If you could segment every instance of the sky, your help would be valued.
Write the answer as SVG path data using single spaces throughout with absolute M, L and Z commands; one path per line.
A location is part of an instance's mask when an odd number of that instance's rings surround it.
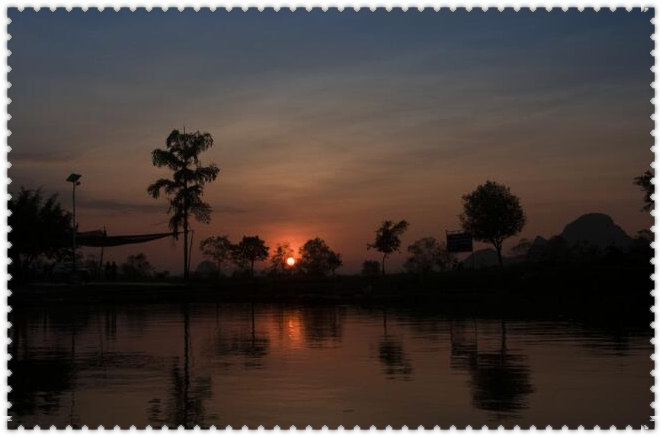
M 631 181 L 649 168 L 653 158 L 652 56 L 653 11 L 525 11 L 486 12 L 350 11 L 216 11 L 82 11 L 10 9 L 10 147 L 10 192 L 22 186 L 59 194 L 64 208 L 71 209 L 71 185 L 64 181 L 72 171 L 83 175 L 77 194 L 79 230 L 107 229 L 110 235 L 167 232 L 166 199 L 150 199 L 145 188 L 169 171 L 151 166 L 151 150 L 162 147 L 173 128 L 212 133 L 216 145 L 201 156 L 203 163 L 216 163 L 222 170 L 217 180 L 206 187 L 205 199 L 213 208 L 211 224 L 193 224 L 195 243 L 210 235 L 228 235 L 235 241 L 246 235 L 259 235 L 272 248 L 285 241 L 297 248 L 310 238 L 320 237 L 343 256 L 345 273 L 357 272 L 363 260 L 380 258 L 365 248 L 382 219 L 407 220 L 412 224 L 403 241 L 403 248 L 422 237 L 444 238 L 445 231 L 460 229 L 461 197 L 489 179 L 504 183 L 520 198 L 528 220 L 522 233 L 506 242 L 507 249 L 523 238 L 558 235 L 566 224 L 588 212 L 606 212 L 631 235 L 654 224 L 652 216 L 641 211 L 643 195 Z M 181 241 L 167 240 L 106 250 L 105 259 L 123 262 L 128 254 L 143 252 L 157 269 L 181 272 Z M 390 271 L 400 270 L 406 250 L 391 260 Z M 204 258 L 194 249 L 192 267 Z

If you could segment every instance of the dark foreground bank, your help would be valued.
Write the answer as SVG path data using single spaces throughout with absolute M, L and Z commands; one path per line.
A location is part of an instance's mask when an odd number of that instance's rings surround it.
M 377 303 L 412 303 L 435 301 L 473 308 L 505 307 L 512 309 L 544 311 L 545 307 L 574 307 L 598 311 L 611 307 L 623 311 L 647 312 L 654 302 L 650 292 L 655 287 L 651 278 L 653 266 L 639 264 L 607 264 L 559 266 L 539 266 L 523 265 L 509 268 L 478 271 L 458 271 L 426 275 L 389 275 L 382 277 L 338 276 L 329 278 L 297 277 L 224 278 L 219 280 L 180 282 L 102 282 L 76 285 L 39 283 L 13 288 L 9 301 L 11 306 L 24 306 L 81 303 L 215 302 L 226 301 L 280 302 Z

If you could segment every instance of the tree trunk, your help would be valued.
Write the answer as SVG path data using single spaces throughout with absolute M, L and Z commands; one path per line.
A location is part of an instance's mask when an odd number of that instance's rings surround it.
M 250 269 L 251 277 L 255 276 L 254 275 L 254 261 L 256 260 L 252 259 L 251 260 L 251 267 Z
M 184 230 L 184 278 L 186 281 L 189 277 L 188 258 L 188 226 L 187 213 L 185 213 L 184 220 L 183 228 Z
M 382 259 L 382 274 L 384 277 L 385 273 L 385 262 L 387 255 L 385 252 Z
M 501 267 L 503 267 L 502 250 L 502 243 L 496 243 L 495 246 L 497 253 L 499 265 Z

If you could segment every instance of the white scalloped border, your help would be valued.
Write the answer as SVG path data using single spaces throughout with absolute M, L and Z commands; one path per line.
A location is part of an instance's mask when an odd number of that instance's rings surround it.
M 655 8 L 655 2 L 650 1 L 644 2 L 604 0 L 598 2 L 540 1 L 536 2 L 512 1 L 507 3 L 475 1 L 469 3 L 455 0 L 442 2 L 418 1 L 407 0 L 402 3 L 394 0 L 378 1 L 346 1 L 341 3 L 326 1 L 314 1 L 300 0 L 293 3 L 266 1 L 234 1 L 215 6 L 202 2 L 171 2 L 145 1 L 136 6 L 134 1 L 126 0 L 119 5 L 107 1 L 97 2 L 87 0 L 71 1 L 40 1 L 34 2 L 10 0 L 3 8 L 1 17 L 5 30 L 4 48 L 6 57 L 4 66 L 5 84 L 3 91 L 5 104 L 4 133 L 2 137 L 3 165 L 7 189 L 0 193 L 4 210 L 0 217 L 5 230 L 0 237 L 0 246 L 3 251 L 5 262 L 0 262 L 0 275 L 5 286 L 4 300 L 6 309 L 0 318 L 0 331 L 7 333 L 5 340 L 5 361 L 0 368 L 0 376 L 5 386 L 4 399 L 6 413 L 9 408 L 8 393 L 12 390 L 8 385 L 8 360 L 12 358 L 7 351 L 12 340 L 7 336 L 9 331 L 8 314 L 11 310 L 7 300 L 11 293 L 8 289 L 8 266 L 11 262 L 7 255 L 9 246 L 7 218 L 9 214 L 7 207 L 11 181 L 6 173 L 11 166 L 9 158 L 11 133 L 8 129 L 8 122 L 11 118 L 8 91 L 11 85 L 8 81 L 10 54 L 8 43 L 11 38 L 8 31 L 10 22 L 7 13 L 7 7 L 16 7 L 20 10 L 27 8 L 48 10 L 81 8 L 86 11 L 91 9 L 120 11 L 127 8 L 133 11 L 141 9 L 166 11 L 172 9 L 181 11 L 192 8 L 197 12 L 204 8 L 213 11 L 262 11 L 266 8 L 273 8 L 276 12 L 302 8 L 308 11 L 318 8 L 324 10 L 337 9 L 341 12 L 368 8 L 373 12 L 377 9 L 415 11 L 430 9 L 454 12 L 458 9 L 488 12 L 494 9 L 501 11 L 511 8 L 515 10 L 548 11 L 559 8 L 565 11 L 571 9 L 599 11 L 603 9 L 613 10 L 624 8 L 630 11 L 637 8 Z M 451 426 L 447 432 L 455 434 L 464 430 L 480 434 L 487 433 L 520 433 L 529 430 L 537 430 L 541 432 L 567 433 L 571 430 L 566 426 L 554 429 L 550 426 L 523 428 L 516 426 L 511 430 L 505 430 L 503 426 L 490 429 L 487 425 L 475 427 L 458 428 Z M 282 428 L 278 426 L 268 431 L 262 426 L 250 431 L 247 426 L 219 428 L 212 426 L 208 430 L 231 430 L 236 434 L 294 431 L 323 434 L 336 431 L 325 426 L 316 431 L 310 426 L 303 428 Z M 181 426 L 174 428 L 154 428 L 150 426 L 140 430 L 134 426 L 121 430 L 119 426 L 91 428 L 84 425 L 78 433 L 93 430 L 105 430 L 112 433 L 133 433 L 141 431 L 152 432 L 162 429 L 177 433 L 203 432 L 199 426 L 187 431 Z M 410 433 L 427 433 L 442 430 L 439 426 L 429 429 L 404 427 L 396 429 L 389 426 L 380 431 L 374 426 L 367 428 L 341 426 L 336 430 L 343 432 L 393 433 L 401 430 Z M 651 53 L 653 64 L 651 70 L 654 74 L 652 108 L 651 120 L 656 123 L 657 103 L 656 87 L 657 65 L 656 60 L 657 44 Z M 577 431 L 600 430 L 612 434 L 617 431 L 621 435 L 637 432 L 630 426 L 618 431 L 614 426 L 589 428 L 578 426 Z M 652 244 L 656 255 L 650 262 L 656 267 L 652 278 L 657 286 L 658 272 L 657 268 L 658 238 Z M 656 128 L 651 132 L 653 159 L 651 166 L 656 171 Z M 71 426 L 56 431 L 55 426 L 42 428 L 46 432 L 77 433 Z M 651 20 L 654 31 L 650 38 L 657 43 L 657 16 Z M 650 388 L 655 394 L 655 401 L 650 405 L 656 412 L 657 400 L 656 384 Z M 656 383 L 655 353 L 651 357 L 653 367 L 651 373 Z M 653 327 L 655 334 L 660 326 L 659 319 L 654 317 Z M 11 433 L 23 433 L 31 430 L 21 427 Z M 7 431 L 8 420 L 4 420 L 1 430 Z M 655 288 L 651 292 L 657 304 L 657 292 Z M 650 310 L 656 315 L 658 306 L 654 305 Z M 656 350 L 657 343 L 655 336 L 651 341 Z M 652 198 L 657 202 L 657 192 Z M 654 209 L 650 215 L 657 216 Z M 657 226 L 651 228 L 655 234 Z M 41 430 L 36 425 L 33 430 Z M 657 7 L 662 12 L 662 6 Z

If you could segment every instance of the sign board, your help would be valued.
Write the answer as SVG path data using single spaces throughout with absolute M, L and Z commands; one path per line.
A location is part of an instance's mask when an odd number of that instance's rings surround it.
M 472 237 L 470 234 L 463 232 L 447 232 L 447 251 L 450 253 L 469 252 L 473 252 L 473 242 Z

